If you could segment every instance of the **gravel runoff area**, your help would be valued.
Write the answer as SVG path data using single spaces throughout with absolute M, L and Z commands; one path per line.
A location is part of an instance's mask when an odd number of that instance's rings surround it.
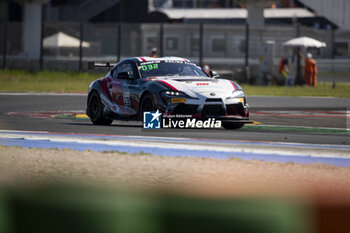
M 345 201 L 349 203 L 350 191 L 350 168 L 319 164 L 308 165 L 289 163 L 277 163 L 235 159 L 224 160 L 204 158 L 186 157 L 164 157 L 145 154 L 127 154 L 115 152 L 101 152 L 46 149 L 12 147 L 0 146 L 0 183 L 12 185 L 16 183 L 27 182 L 37 184 L 54 181 L 75 182 L 94 185 L 98 184 L 121 188 L 143 190 L 154 192 L 163 191 L 187 195 L 223 197 L 228 196 L 243 196 L 276 195 L 317 198 L 334 201 Z

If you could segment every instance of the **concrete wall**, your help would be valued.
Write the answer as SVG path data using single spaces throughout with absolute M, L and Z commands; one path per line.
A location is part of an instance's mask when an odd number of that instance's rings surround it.
M 40 50 L 41 28 L 41 17 L 42 13 L 41 6 L 43 6 L 39 3 L 28 3 L 24 4 L 24 9 L 23 32 L 23 51 L 24 55 L 30 58 L 39 58 L 40 54 Z

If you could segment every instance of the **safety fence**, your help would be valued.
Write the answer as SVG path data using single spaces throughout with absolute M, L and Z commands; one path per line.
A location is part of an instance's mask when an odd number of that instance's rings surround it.
M 314 29 L 297 25 L 293 26 L 287 25 L 281 25 L 267 26 L 263 29 L 252 28 L 247 25 L 211 24 L 154 24 L 102 23 L 94 24 L 90 23 L 52 22 L 46 22 L 41 25 L 24 25 L 19 22 L 1 22 L 0 27 L 0 53 L 1 67 L 5 68 L 61 70 L 87 70 L 87 61 L 115 62 L 127 57 L 138 56 L 149 56 L 153 48 L 157 49 L 158 56 L 179 56 L 188 58 L 199 64 L 207 64 L 221 70 L 230 70 L 243 66 L 258 67 L 260 60 L 267 56 L 272 56 L 275 65 L 282 56 L 288 55 L 290 51 L 282 46 L 284 42 L 298 36 L 308 36 L 326 42 L 327 48 L 316 49 L 310 50 L 314 55 L 327 70 L 331 69 L 343 71 L 350 69 L 347 65 L 350 57 L 349 47 L 350 39 L 350 32 Z M 270 52 L 266 53 L 264 45 L 267 41 L 273 45 Z

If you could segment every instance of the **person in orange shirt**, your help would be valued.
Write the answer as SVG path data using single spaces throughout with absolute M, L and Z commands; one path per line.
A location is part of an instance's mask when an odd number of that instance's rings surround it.
M 312 55 L 311 53 L 307 53 L 307 58 L 306 58 L 301 54 L 300 53 L 301 57 L 305 60 L 305 72 L 304 77 L 306 85 L 311 86 L 316 86 L 317 84 L 317 67 L 316 62 L 313 58 L 312 60 Z
M 210 75 L 210 69 L 209 64 L 208 66 L 207 64 L 203 66 L 204 71 L 209 75 Z

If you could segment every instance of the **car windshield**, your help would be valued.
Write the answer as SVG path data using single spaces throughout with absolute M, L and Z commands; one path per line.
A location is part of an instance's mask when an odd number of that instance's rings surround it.
M 174 77 L 183 76 L 188 76 L 205 77 L 209 77 L 202 69 L 193 63 L 188 62 L 176 61 L 155 61 L 153 62 L 145 62 L 140 64 L 138 68 L 140 71 L 142 77 L 145 78 L 149 77 L 170 76 L 176 76 Z

